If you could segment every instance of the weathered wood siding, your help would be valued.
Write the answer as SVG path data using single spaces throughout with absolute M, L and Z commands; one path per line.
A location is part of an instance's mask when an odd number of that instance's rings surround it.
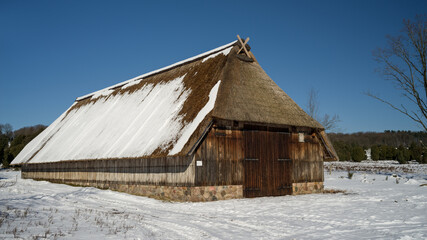
M 103 183 L 108 184 L 127 184 L 150 185 L 194 186 L 194 160 L 192 156 L 185 156 L 183 157 L 168 157 L 148 159 L 124 159 L 77 161 L 56 162 L 50 163 L 27 164 L 22 166 L 23 177 L 57 182 L 82 184 L 90 186 L 94 183 L 98 186 Z
M 288 195 L 293 193 L 292 187 L 294 183 L 323 182 L 323 166 L 322 149 L 316 134 L 303 133 L 303 142 L 300 141 L 298 132 L 290 132 L 288 128 L 282 129 L 278 128 L 254 127 L 249 126 L 249 129 L 242 130 L 238 129 L 223 129 L 216 127 L 211 129 L 195 153 L 195 161 L 202 165 L 195 167 L 195 186 L 224 185 L 243 185 L 244 197 Z
M 202 166 L 196 166 L 195 171 L 196 175 L 195 182 L 196 186 L 221 185 L 239 185 L 243 184 L 243 168 L 242 161 L 244 156 L 242 131 L 236 130 L 231 130 L 212 128 L 196 152 L 195 157 L 196 161 L 202 162 Z
M 114 189 L 125 190 L 131 193 L 145 195 L 148 189 L 153 189 L 157 186 L 185 187 L 232 186 L 242 189 L 244 197 L 272 196 L 312 192 L 311 188 L 317 190 L 321 188 L 323 180 L 323 151 L 317 135 L 309 129 L 303 129 L 304 133 L 299 133 L 300 129 L 245 125 L 242 131 L 242 124 L 235 123 L 232 127 L 219 127 L 215 124 L 203 139 L 193 155 L 189 156 L 153 158 L 149 159 L 121 159 L 59 162 L 53 163 L 28 164 L 23 166 L 22 171 L 23 177 L 55 182 Z M 211 193 L 200 193 L 213 198 L 215 190 Z M 189 199 L 195 196 L 183 194 Z M 175 193 L 176 189 L 165 188 Z M 160 191 L 151 194 L 165 194 Z
M 293 163 L 293 180 L 295 183 L 314 182 L 323 182 L 324 178 L 323 163 L 323 150 L 320 144 L 319 139 L 316 134 L 304 134 L 304 142 L 299 142 L 299 138 L 298 133 L 292 133 L 292 143 L 291 147 Z
M 252 130 L 254 131 L 244 131 L 245 147 L 245 151 L 244 168 L 245 172 L 244 177 L 244 197 L 273 196 L 292 194 L 292 170 L 291 147 L 291 137 L 289 133 L 283 132 L 261 131 Z

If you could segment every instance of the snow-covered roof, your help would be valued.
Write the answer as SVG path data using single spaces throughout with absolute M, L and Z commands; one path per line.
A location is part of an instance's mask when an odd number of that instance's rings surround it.
M 202 135 L 215 119 L 223 119 L 248 123 L 257 123 L 290 126 L 298 126 L 323 129 L 321 125 L 309 116 L 267 75 L 256 61 L 246 61 L 241 59 L 238 54 L 239 47 L 237 42 L 233 42 L 199 55 L 78 98 L 73 105 L 21 151 L 11 164 L 82 160 L 134 158 L 150 158 L 170 156 L 182 156 L 190 153 Z
M 158 70 L 137 77 L 93 93 L 77 98 L 76 102 L 43 132 L 26 146 L 11 164 L 50 162 L 76 160 L 124 158 L 133 158 L 151 156 L 163 156 L 180 154 L 192 135 L 199 127 L 207 125 L 206 117 L 214 107 L 218 91 L 221 84 L 220 73 L 234 42 Z
M 204 57 L 203 62 L 210 58 L 212 58 L 220 54 L 226 55 L 231 51 L 231 46 L 238 41 L 233 41 L 233 42 L 214 49 L 198 55 L 178 62 L 162 68 L 149 72 L 128 80 L 119 83 L 92 93 L 79 97 L 75 100 L 79 101 L 86 98 L 94 96 L 98 96 L 104 92 L 108 93 L 110 91 L 116 88 L 131 84 L 137 84 L 139 80 L 141 80 L 150 76 L 173 68 L 187 63 Z

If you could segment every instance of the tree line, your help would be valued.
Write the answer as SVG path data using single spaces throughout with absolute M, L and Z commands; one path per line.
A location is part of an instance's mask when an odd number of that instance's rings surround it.
M 427 163 L 427 132 L 397 131 L 385 131 L 381 133 L 375 132 L 361 132 L 348 134 L 340 133 L 327 133 L 341 161 L 361 161 L 366 159 L 365 149 L 371 149 L 371 156 L 372 160 L 396 160 L 402 163 L 406 163 L 411 160 L 415 160 L 420 163 Z M 11 124 L 0 124 L 0 162 L 4 167 L 8 167 L 12 161 L 27 144 L 47 127 L 43 125 L 37 125 L 23 128 L 13 131 Z
M 328 134 L 341 161 L 355 161 L 359 162 L 366 159 L 365 150 L 371 149 L 371 156 L 372 160 L 396 160 L 400 163 L 406 163 L 409 161 L 414 160 L 420 163 L 427 163 L 427 141 L 427 132 L 395 131 L 384 131 L 383 133 L 369 132 L 361 132 L 349 134 L 337 133 L 330 133 Z
M 367 149 L 371 149 L 371 156 L 373 160 L 385 159 L 392 160 L 398 160 L 401 164 L 411 160 L 415 160 L 421 163 L 426 163 L 427 153 L 426 149 L 427 139 L 427 55 L 427 15 L 417 15 L 413 20 L 407 19 L 403 20 L 403 28 L 400 35 L 396 36 L 387 36 L 388 41 L 386 47 L 377 49 L 374 53 L 374 58 L 378 64 L 378 72 L 383 76 L 385 80 L 390 81 L 401 94 L 402 98 L 411 101 L 391 101 L 370 92 L 365 93 L 369 96 L 387 105 L 415 122 L 425 130 L 422 132 L 396 131 L 387 131 L 380 133 L 329 134 L 340 160 L 345 160 L 360 161 L 366 158 L 364 152 Z M 325 126 L 326 131 L 330 129 Z
M 2 163 L 4 167 L 8 167 L 12 161 L 27 144 L 47 127 L 43 125 L 37 125 L 28 127 L 24 127 L 14 131 L 10 124 L 0 124 L 0 163 Z

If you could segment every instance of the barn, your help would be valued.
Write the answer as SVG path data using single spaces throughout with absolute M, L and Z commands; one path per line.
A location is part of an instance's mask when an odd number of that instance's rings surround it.
M 25 147 L 11 164 L 22 167 L 22 177 L 81 186 L 89 186 L 126 192 L 132 194 L 179 201 L 205 201 L 249 197 L 272 196 L 320 192 L 323 188 L 323 160 L 338 160 L 336 154 L 321 125 L 302 110 L 263 70 L 250 50 L 248 38 L 244 41 L 238 36 L 238 40 L 196 56 L 78 98 L 60 117 Z M 290 88 L 295 82 L 289 81 Z

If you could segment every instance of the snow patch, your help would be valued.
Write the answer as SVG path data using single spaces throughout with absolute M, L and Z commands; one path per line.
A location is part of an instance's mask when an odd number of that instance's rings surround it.
M 195 60 L 212 54 L 222 50 L 223 49 L 228 48 L 237 42 L 237 40 L 227 44 L 219 47 L 209 51 L 190 58 L 184 60 L 165 67 L 150 72 L 136 77 L 128 80 L 103 89 L 83 96 L 77 98 L 76 101 L 77 101 L 90 97 L 96 93 L 110 89 L 115 89 L 113 88 L 121 87 L 126 84 L 136 80 L 140 80 L 147 77 L 160 72 L 170 69 L 188 62 L 194 61 Z M 227 55 L 230 50 L 231 50 L 231 48 L 226 53 Z
M 24 148 L 15 158 L 12 162 L 11 164 L 21 164 L 27 162 L 49 139 L 57 130 L 62 120 L 66 115 L 66 114 L 76 103 L 75 101 L 69 109 L 68 109 L 42 132 L 35 138 L 27 144 Z
M 205 106 L 202 108 L 198 114 L 191 123 L 190 123 L 185 127 L 181 136 L 178 141 L 175 145 L 173 149 L 168 154 L 173 155 L 179 153 L 182 149 L 201 122 L 205 117 L 214 107 L 217 95 L 217 94 L 221 80 L 219 80 L 211 90 L 209 94 L 209 99 Z
M 128 83 L 121 87 L 121 89 L 125 89 L 132 86 L 139 84 L 142 80 L 142 79 L 140 80 L 136 80 Z
M 99 159 L 150 156 L 156 149 L 165 150 L 171 147 L 179 139 L 179 146 L 172 148 L 178 151 L 182 148 L 183 143 L 200 122 L 213 107 L 219 82 L 211 91 L 210 100 L 189 126 L 183 127 L 182 118 L 179 114 L 192 89 L 185 89 L 183 81 L 184 75 L 173 80 L 155 85 L 149 84 L 131 94 L 126 93 L 108 97 L 108 101 L 99 101 L 71 110 L 64 119 L 65 113 L 59 118 L 36 139 L 31 142 L 16 159 L 13 164 L 17 163 L 32 156 L 37 150 L 38 152 L 31 161 L 32 163 L 51 162 L 66 160 Z
M 409 180 L 404 183 L 404 184 L 413 185 L 419 185 L 423 184 L 419 181 L 414 179 L 409 179 Z
M 202 63 L 208 60 L 209 59 L 213 58 L 221 54 L 225 55 L 226 56 L 228 55 L 232 48 L 233 47 L 230 47 L 224 50 L 208 56 L 209 57 L 205 57 L 202 61 Z
M 107 96 L 113 92 L 115 90 L 107 89 L 109 90 L 105 90 L 97 92 L 93 95 L 92 95 L 91 99 L 95 99 L 102 96 Z

